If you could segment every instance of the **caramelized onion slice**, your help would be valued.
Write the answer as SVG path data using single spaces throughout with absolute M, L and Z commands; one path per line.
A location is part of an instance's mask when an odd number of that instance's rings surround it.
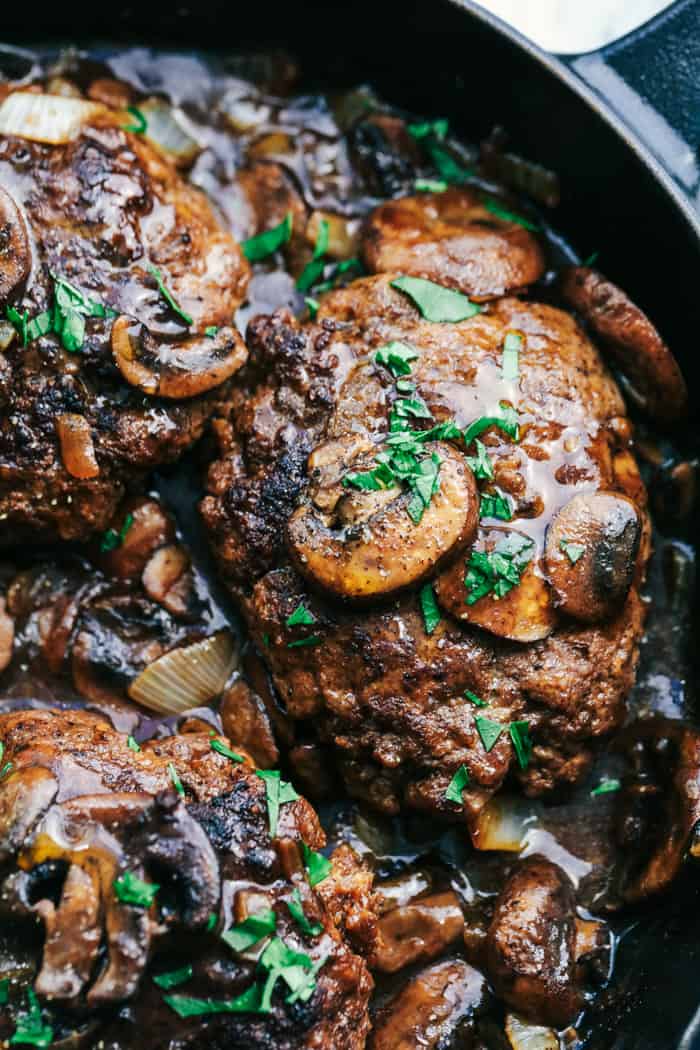
M 521 797 L 499 794 L 488 801 L 470 823 L 470 832 L 472 843 L 476 849 L 486 851 L 520 852 L 526 842 L 528 834 L 538 822 L 537 809 L 533 803 Z
M 307 503 L 296 510 L 288 524 L 288 545 L 298 570 L 315 584 L 339 597 L 356 600 L 385 597 L 422 581 L 440 564 L 471 541 L 476 530 L 478 511 L 478 496 L 473 476 L 463 457 L 448 445 L 438 443 L 425 446 L 428 452 L 436 451 L 440 455 L 439 490 L 433 496 L 420 522 L 414 524 L 407 512 L 409 494 L 393 488 L 380 491 L 348 490 L 336 504 L 334 517 L 321 513 L 315 504 Z
M 78 479 L 90 479 L 99 475 L 100 469 L 96 459 L 90 425 L 85 417 L 79 414 L 66 413 L 58 416 L 56 420 L 56 428 L 59 440 L 62 461 L 67 472 Z
M 137 105 L 146 122 L 146 127 L 143 133 L 146 138 L 179 166 L 188 166 L 193 163 L 202 148 L 195 138 L 190 134 L 185 125 L 185 119 L 182 113 L 167 102 L 158 98 L 150 98 Z
M 557 1035 L 551 1028 L 535 1025 L 513 1013 L 507 1015 L 505 1029 L 512 1050 L 559 1050 L 560 1044 Z
M 7 96 L 0 106 L 0 134 L 19 137 L 35 142 L 51 145 L 65 144 L 75 139 L 84 125 L 104 110 L 99 103 L 66 96 L 25 92 L 13 92 Z
M 233 638 L 229 632 L 223 631 L 201 641 L 167 652 L 148 667 L 129 685 L 128 692 L 132 699 L 153 711 L 166 714 L 178 714 L 207 703 L 222 692 L 237 662 L 237 653 Z
M 0 306 L 7 301 L 11 294 L 27 279 L 31 266 L 31 255 L 25 222 L 14 200 L 6 190 L 0 187 Z
M 220 385 L 240 368 L 247 358 L 247 352 L 244 342 L 235 328 L 227 326 L 218 329 L 213 339 L 201 333 L 186 337 L 179 342 L 158 343 L 144 326 L 123 314 L 115 320 L 111 335 L 111 346 L 115 362 L 126 381 L 148 395 L 174 399 L 186 399 L 202 394 Z

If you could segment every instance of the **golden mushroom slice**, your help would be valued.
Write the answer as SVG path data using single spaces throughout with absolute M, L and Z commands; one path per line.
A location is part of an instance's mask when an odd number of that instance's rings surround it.
M 220 385 L 240 368 L 247 358 L 247 350 L 241 337 L 234 327 L 220 327 L 213 335 L 195 334 L 184 338 L 178 342 L 158 342 L 145 326 L 124 314 L 115 320 L 111 335 L 111 344 L 114 360 L 126 381 L 149 395 L 172 399 L 185 399 L 200 395 Z
M 377 491 L 345 489 L 331 513 L 324 513 L 313 503 L 306 503 L 295 511 L 288 523 L 287 536 L 290 552 L 298 570 L 314 584 L 337 597 L 356 600 L 386 597 L 422 581 L 447 559 L 470 542 L 476 531 L 479 501 L 474 477 L 463 456 L 444 442 L 425 445 L 426 453 L 435 453 L 440 457 L 439 484 L 419 522 L 414 522 L 406 511 L 412 494 L 396 486 Z
M 564 270 L 561 279 L 561 289 L 564 299 L 580 313 L 599 337 L 630 384 L 634 394 L 649 414 L 659 419 L 670 422 L 686 414 L 688 396 L 685 380 L 673 355 L 650 320 L 627 296 L 622 290 L 596 271 L 585 267 L 569 267 Z
M 546 573 L 554 593 L 554 604 L 565 613 L 583 622 L 597 622 L 608 618 L 616 612 L 624 601 L 633 579 L 642 531 L 642 522 L 638 508 L 629 498 L 618 493 L 602 492 L 576 494 L 557 514 L 548 528 L 545 549 Z
M 8 192 L 0 186 L 0 306 L 4 304 L 19 285 L 25 281 L 29 273 L 31 265 L 31 255 L 26 227 L 22 215 L 15 202 Z
M 554 628 L 557 618 L 548 584 L 538 571 L 536 545 L 527 535 L 513 530 L 493 528 L 483 531 L 476 546 L 465 563 L 459 560 L 437 579 L 435 589 L 438 602 L 448 612 L 459 620 L 473 624 L 497 636 L 520 642 L 533 642 L 547 637 Z
M 393 272 L 429 279 L 445 286 L 457 289 L 476 299 L 489 299 L 522 290 L 540 277 L 544 270 L 544 258 L 538 240 L 520 224 L 503 217 L 503 211 L 490 211 L 477 192 L 463 188 L 452 188 L 442 193 L 428 194 L 388 201 L 375 208 L 364 225 L 362 249 L 364 260 L 370 272 Z

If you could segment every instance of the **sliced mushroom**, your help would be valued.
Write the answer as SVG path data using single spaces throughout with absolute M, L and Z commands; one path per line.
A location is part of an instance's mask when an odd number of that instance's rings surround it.
M 190 567 L 190 557 L 181 545 L 172 544 L 160 548 L 152 556 L 143 570 L 142 581 L 147 594 L 175 616 L 184 616 L 189 610 L 193 594 L 194 580 Z
M 497 636 L 520 642 L 532 642 L 548 637 L 558 620 L 549 586 L 538 570 L 534 543 L 524 534 L 510 530 L 493 528 L 482 531 L 476 549 L 488 553 L 508 551 L 514 536 L 523 549 L 522 555 L 515 559 L 521 566 L 518 583 L 500 598 L 493 593 L 487 593 L 472 604 L 467 603 L 469 592 L 465 583 L 467 567 L 461 559 L 439 576 L 435 584 L 435 592 L 440 605 L 460 621 L 473 624 Z
M 141 499 L 137 501 L 129 501 L 122 507 L 118 515 L 110 524 L 120 538 L 119 544 L 112 550 L 101 553 L 100 561 L 103 568 L 109 575 L 134 580 L 139 579 L 151 557 L 159 548 L 172 543 L 175 537 L 174 524 L 156 499 Z M 131 523 L 126 527 L 128 517 Z
M 24 219 L 14 200 L 6 190 L 0 187 L 0 308 L 4 305 L 15 291 L 28 277 L 31 266 L 31 253 Z
M 247 350 L 237 330 L 228 326 L 219 328 L 213 338 L 200 334 L 191 335 L 178 342 L 159 343 L 143 325 L 123 314 L 114 323 L 111 335 L 111 346 L 115 362 L 125 380 L 148 395 L 172 399 L 186 399 L 205 393 L 221 384 L 238 370 L 247 358 Z
M 69 867 L 57 908 L 49 899 L 40 899 L 35 910 L 44 923 L 45 935 L 42 963 L 35 985 L 38 994 L 50 1000 L 69 1000 L 79 995 L 89 980 L 95 965 L 102 935 L 100 909 L 99 869 L 94 865 L 89 870 L 72 863 Z
M 436 964 L 419 972 L 379 1013 L 368 1043 L 369 1050 L 414 1050 L 418 1047 L 434 1050 L 452 1044 L 452 1038 L 458 1037 L 460 1046 L 472 1045 L 471 1038 L 462 1043 L 459 1035 L 466 1035 L 463 1028 L 489 997 L 486 982 L 482 974 L 461 960 L 455 959 Z
M 634 394 L 649 414 L 663 421 L 672 422 L 684 416 L 687 410 L 687 386 L 675 358 L 648 317 L 631 301 L 623 291 L 596 271 L 585 267 L 565 268 L 561 278 L 561 288 L 564 299 L 586 319 L 604 344 L 631 385 Z
M 545 558 L 547 576 L 554 593 L 554 603 L 562 612 L 584 622 L 597 622 L 609 618 L 625 600 L 633 578 L 642 530 L 640 514 L 634 503 L 626 497 L 612 492 L 579 493 L 557 513 L 547 531 Z
M 439 490 L 432 498 L 419 523 L 413 523 L 406 510 L 410 495 L 395 488 L 380 491 L 348 490 L 337 502 L 333 516 L 322 514 L 312 502 L 299 507 L 289 520 L 287 533 L 289 549 L 299 571 L 313 583 L 336 596 L 351 599 L 368 599 L 388 596 L 424 580 L 443 562 L 470 542 L 476 530 L 478 511 L 478 496 L 473 476 L 463 457 L 447 444 L 426 445 L 426 452 L 436 451 L 440 455 Z
M 0 672 L 4 671 L 8 666 L 12 660 L 14 645 L 14 618 L 7 612 L 6 605 L 6 601 L 4 597 L 0 597 Z
M 394 272 L 428 279 L 459 290 L 476 299 L 482 300 L 513 293 L 523 289 L 540 277 L 544 269 L 544 257 L 537 239 L 518 223 L 501 217 L 488 209 L 477 192 L 463 188 L 451 188 L 445 192 L 391 200 L 378 206 L 365 223 L 362 254 L 370 272 Z
M 67 413 L 58 416 L 56 420 L 56 428 L 59 440 L 62 460 L 65 468 L 70 475 L 81 480 L 90 479 L 99 476 L 100 469 L 96 459 L 90 424 L 82 414 Z
M 464 917 L 456 894 L 450 890 L 421 898 L 389 911 L 379 919 L 378 928 L 379 936 L 373 962 L 375 967 L 382 972 L 393 973 L 409 964 L 433 959 L 463 935 Z

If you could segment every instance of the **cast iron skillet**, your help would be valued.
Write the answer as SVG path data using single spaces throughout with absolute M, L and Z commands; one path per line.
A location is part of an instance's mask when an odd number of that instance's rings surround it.
M 497 121 L 509 130 L 511 149 L 558 171 L 564 195 L 554 223 L 584 257 L 598 250 L 600 267 L 650 313 L 669 342 L 692 384 L 700 321 L 700 152 L 700 0 L 682 0 L 633 34 L 599 52 L 561 61 L 546 55 L 469 0 L 347 0 L 305 0 L 300 4 L 262 0 L 245 6 L 235 0 L 95 4 L 63 2 L 44 5 L 3 4 L 0 32 L 5 40 L 23 45 L 100 43 L 241 52 L 282 47 L 298 56 L 307 75 L 305 86 L 338 87 L 369 81 L 392 103 L 427 114 L 448 116 L 454 129 L 473 142 L 487 135 Z M 689 871 L 670 896 L 624 936 L 618 954 L 614 995 L 600 998 L 582 1035 L 589 1050 L 700 1050 L 700 888 Z M 686 431 L 680 435 L 686 448 L 693 440 Z

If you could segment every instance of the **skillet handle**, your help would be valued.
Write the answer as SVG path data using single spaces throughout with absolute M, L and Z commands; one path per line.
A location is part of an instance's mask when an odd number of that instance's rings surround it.
M 700 206 L 700 0 L 680 0 L 638 29 L 600 50 L 577 56 L 563 56 L 562 61 L 600 97 L 647 147 L 690 199 Z

